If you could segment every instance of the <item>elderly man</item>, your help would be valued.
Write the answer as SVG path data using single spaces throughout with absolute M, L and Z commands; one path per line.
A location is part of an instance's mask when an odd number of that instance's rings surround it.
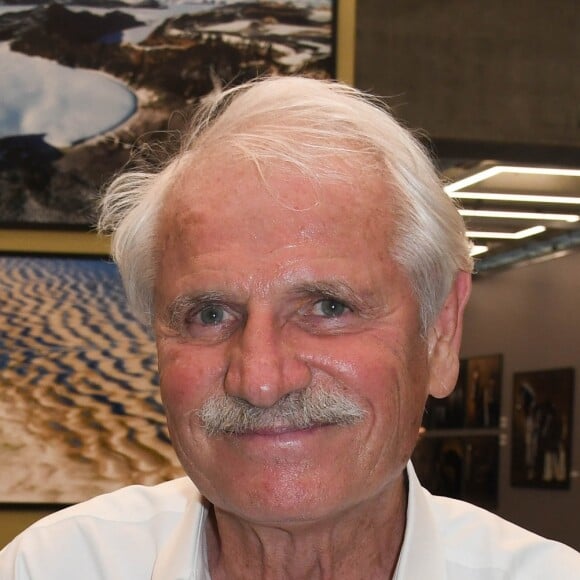
M 427 395 L 447 396 L 456 383 L 463 310 L 469 295 L 471 262 L 462 220 L 439 184 L 430 162 L 412 136 L 370 99 L 341 84 L 298 78 L 267 79 L 224 92 L 199 113 L 180 153 L 158 173 L 134 172 L 119 176 L 104 195 L 101 225 L 114 231 L 114 251 L 132 308 L 154 326 L 158 349 L 161 391 L 173 444 L 188 477 L 152 488 L 132 487 L 87 502 L 41 521 L 13 542 L 2 555 L 1 578 L 68 579 L 408 579 L 412 580 L 528 578 L 580 578 L 580 556 L 568 547 L 536 537 L 484 511 L 453 500 L 431 497 L 420 485 L 408 460 L 415 446 Z

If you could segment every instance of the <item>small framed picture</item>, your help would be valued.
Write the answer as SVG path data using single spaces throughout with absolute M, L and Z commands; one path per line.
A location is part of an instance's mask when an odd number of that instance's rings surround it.
M 573 415 L 574 368 L 562 368 L 558 369 L 515 373 L 514 378 L 512 430 L 511 485 L 521 487 L 530 487 L 554 489 L 568 489 L 570 485 L 571 436 L 573 424 Z
M 465 422 L 465 405 L 466 377 L 467 359 L 460 360 L 460 369 L 457 383 L 452 393 L 447 397 L 441 399 L 432 397 L 428 398 L 423 422 L 423 426 L 427 429 L 459 429 L 463 427 Z
M 465 387 L 465 427 L 472 428 L 497 428 L 499 424 L 502 366 L 502 355 L 492 355 L 469 358 L 464 371 L 466 375 L 464 379 Z
M 502 354 L 489 355 L 461 359 L 458 379 L 454 390 L 448 397 L 441 399 L 429 397 L 427 402 L 423 425 L 428 430 L 437 429 L 441 430 L 466 428 L 475 429 L 497 429 L 499 425 L 502 369 Z
M 421 438 L 413 454 L 413 463 L 420 481 L 432 494 L 465 500 L 484 508 L 492 510 L 497 507 L 499 440 L 497 435 L 439 436 L 434 433 L 428 433 Z

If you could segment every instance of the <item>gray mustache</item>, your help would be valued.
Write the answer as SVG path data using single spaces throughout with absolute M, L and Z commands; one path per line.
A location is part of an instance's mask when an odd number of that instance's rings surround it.
M 350 397 L 339 391 L 329 391 L 318 388 L 310 388 L 291 392 L 281 398 L 271 407 L 257 407 L 242 398 L 224 394 L 212 397 L 205 402 L 198 412 L 200 420 L 207 434 L 213 436 L 225 434 L 240 435 L 263 430 L 277 429 L 300 430 L 323 425 L 352 425 L 362 420 L 366 414 L 365 410 Z

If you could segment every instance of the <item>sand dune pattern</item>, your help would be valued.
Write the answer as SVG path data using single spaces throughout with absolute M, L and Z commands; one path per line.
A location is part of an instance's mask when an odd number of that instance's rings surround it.
M 183 474 L 170 444 L 158 390 L 156 359 L 153 339 L 128 311 L 116 267 L 102 260 L 0 256 L 0 502 L 41 502 L 72 503 L 132 483 L 153 484 Z

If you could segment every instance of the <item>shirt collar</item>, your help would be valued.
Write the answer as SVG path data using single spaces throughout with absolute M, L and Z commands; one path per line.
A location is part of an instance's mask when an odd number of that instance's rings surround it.
M 407 464 L 408 488 L 408 501 L 405 534 L 394 578 L 396 580 L 401 580 L 409 578 L 428 578 L 432 580 L 446 580 L 446 570 L 444 553 L 434 515 L 430 505 L 428 492 L 421 487 L 411 462 Z
M 208 510 L 205 502 L 196 489 L 192 487 L 193 492 L 178 526 L 173 531 L 157 557 L 152 575 L 150 580 L 165 580 L 169 578 L 177 580 L 211 580 L 208 569 L 205 530 L 205 524 L 208 514 Z

